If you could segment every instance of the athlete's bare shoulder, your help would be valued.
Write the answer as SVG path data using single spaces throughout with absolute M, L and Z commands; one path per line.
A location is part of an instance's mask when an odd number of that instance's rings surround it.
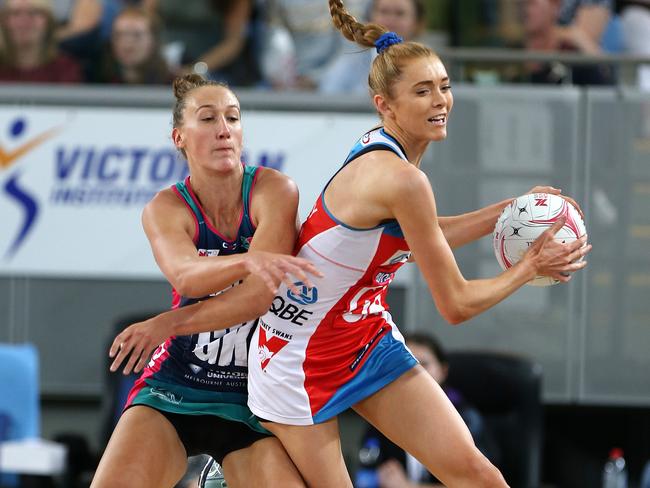
M 170 224 L 179 225 L 179 224 L 189 232 L 193 232 L 193 228 L 194 222 L 187 206 L 172 188 L 165 188 L 157 193 L 146 205 L 143 210 L 142 217 L 142 221 L 146 231 L 153 228 L 166 227 Z
M 256 182 L 257 191 L 288 191 L 292 193 L 298 190 L 294 181 L 288 176 L 275 169 L 263 167 L 259 167 Z
M 274 169 L 262 167 L 258 169 L 257 177 L 251 200 L 251 215 L 254 225 L 258 226 L 261 220 L 269 221 L 269 216 L 274 214 L 285 215 L 294 220 L 297 214 L 298 202 L 298 188 L 294 181 L 286 175 Z
M 403 159 L 393 152 L 388 150 L 377 150 L 360 156 L 358 170 L 363 172 L 363 178 L 367 183 L 365 187 L 373 190 L 373 194 L 377 192 L 386 195 L 393 192 L 398 195 L 403 194 L 414 186 L 417 187 L 423 182 L 423 179 L 428 181 L 425 174 L 418 168 L 409 162 Z
M 158 213 L 162 212 L 169 211 L 175 208 L 182 208 L 183 202 L 172 188 L 165 188 L 156 193 L 156 195 L 145 205 L 145 212 L 149 213 L 150 212 Z
M 394 151 L 387 149 L 377 149 L 364 154 L 359 157 L 359 161 L 365 161 L 365 164 L 373 166 L 381 172 L 386 171 L 398 170 L 407 167 L 415 167 L 415 166 L 399 156 Z

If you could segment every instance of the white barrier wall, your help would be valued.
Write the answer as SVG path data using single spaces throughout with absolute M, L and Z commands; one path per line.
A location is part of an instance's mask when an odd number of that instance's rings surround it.
M 160 189 L 183 179 L 187 173 L 187 165 L 171 143 L 171 115 L 169 110 L 148 109 L 0 107 L 0 275 L 124 278 L 148 278 L 160 276 L 140 225 L 140 214 L 145 203 Z M 323 186 L 340 165 L 354 141 L 378 121 L 372 114 L 290 113 L 243 111 L 245 147 L 243 158 L 248 164 L 270 166 L 290 175 L 297 183 L 301 192 L 300 215 L 305 218 Z

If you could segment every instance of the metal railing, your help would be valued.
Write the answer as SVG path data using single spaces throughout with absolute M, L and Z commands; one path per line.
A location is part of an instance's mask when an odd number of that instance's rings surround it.
M 467 66 L 472 65 L 491 66 L 516 65 L 521 65 L 532 62 L 541 63 L 559 63 L 570 66 L 601 65 L 611 66 L 617 70 L 618 74 L 617 78 L 618 84 L 636 84 L 636 68 L 645 64 L 650 65 L 650 56 L 640 56 L 629 54 L 618 54 L 604 53 L 595 55 L 566 51 L 549 52 L 520 49 L 494 48 L 449 48 L 436 51 L 445 63 L 454 80 L 459 81 L 467 81 Z

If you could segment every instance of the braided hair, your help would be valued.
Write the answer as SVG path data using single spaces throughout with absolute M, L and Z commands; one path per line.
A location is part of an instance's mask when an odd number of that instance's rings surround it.
M 389 33 L 385 27 L 374 23 L 361 23 L 347 11 L 342 0 L 329 0 L 329 7 L 333 23 L 345 38 L 364 47 L 378 47 L 379 54 L 373 62 L 368 78 L 369 89 L 372 95 L 378 94 L 390 98 L 392 94 L 392 87 L 401 77 L 403 68 L 410 60 L 428 57 L 438 57 L 428 46 L 415 42 L 399 42 L 393 32 Z M 391 37 L 388 42 L 377 42 L 387 37 Z

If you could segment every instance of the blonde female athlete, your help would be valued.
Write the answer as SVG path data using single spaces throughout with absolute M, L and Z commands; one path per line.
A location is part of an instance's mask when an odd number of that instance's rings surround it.
M 279 441 L 260 426 L 247 407 L 247 365 L 248 347 L 255 325 L 254 319 L 267 307 L 264 296 L 272 298 L 278 282 L 291 274 L 307 279 L 305 272 L 316 272 L 306 260 L 286 256 L 291 252 L 297 232 L 297 189 L 289 178 L 273 170 L 241 165 L 242 137 L 240 105 L 234 93 L 225 86 L 207 81 L 195 74 L 175 80 L 174 91 L 176 98 L 172 139 L 187 159 L 191 175 L 186 180 L 158 193 L 143 212 L 143 224 L 159 266 L 174 288 L 173 307 L 182 309 L 208 296 L 226 289 L 239 280 L 254 281 L 254 287 L 244 287 L 250 297 L 249 315 L 231 324 L 233 328 L 190 335 L 176 334 L 162 344 L 129 395 L 127 406 L 111 438 L 92 483 L 92 487 L 172 487 L 184 474 L 188 455 L 208 453 L 221 464 L 229 487 L 272 486 L 305 486 Z M 141 369 L 149 357 L 134 357 L 136 369 Z
M 295 253 L 314 262 L 325 275 L 297 290 L 281 285 L 267 313 L 261 317 L 251 344 L 249 359 L 249 407 L 281 441 L 309 487 L 352 486 L 341 454 L 336 415 L 351 407 L 420 462 L 448 487 L 507 487 L 499 471 L 477 450 L 465 425 L 441 389 L 409 352 L 387 309 L 385 295 L 396 270 L 413 255 L 427 283 L 439 311 L 450 323 L 459 324 L 494 306 L 537 275 L 548 275 L 565 283 L 587 263 L 577 261 L 591 249 L 584 237 L 567 246 L 551 239 L 565 221 L 561 219 L 532 244 L 520 263 L 495 278 L 467 281 L 460 272 L 451 250 L 490 233 L 507 200 L 468 214 L 447 218 L 438 217 L 432 187 L 418 165 L 429 143 L 444 139 L 453 101 L 448 74 L 438 57 L 427 47 L 417 43 L 406 43 L 380 26 L 359 24 L 337 0 L 329 1 L 334 23 L 348 39 L 379 50 L 369 76 L 370 91 L 383 125 L 361 136 L 338 173 L 331 178 L 301 230 Z M 226 296 L 216 297 L 187 309 L 165 313 L 150 321 L 132 326 L 122 338 L 130 344 L 116 359 L 118 364 L 132 352 L 137 355 L 152 349 L 141 331 L 156 328 L 160 334 L 204 330 L 218 322 L 221 328 L 233 323 L 219 317 L 245 307 L 245 293 L 235 289 Z M 536 187 L 533 191 L 560 192 L 550 187 Z
M 419 165 L 428 143 L 444 139 L 453 101 L 449 78 L 441 61 L 427 46 L 402 40 L 378 25 L 362 25 L 347 13 L 341 1 L 329 0 L 333 22 L 347 38 L 379 51 L 369 74 L 370 91 L 383 125 L 363 135 L 325 188 L 300 232 L 296 255 L 311 260 L 326 276 L 314 279 L 314 288 L 304 287 L 299 295 L 281 285 L 272 309 L 261 318 L 252 342 L 258 346 L 257 358 L 252 347 L 249 359 L 249 407 L 280 440 L 310 487 L 352 486 L 339 451 L 336 415 L 351 407 L 398 445 L 413 455 L 448 487 L 506 487 L 502 474 L 477 450 L 467 428 L 442 390 L 414 359 L 388 313 L 385 298 L 387 288 L 397 269 L 413 255 L 441 314 L 453 325 L 466 321 L 501 301 L 540 273 L 565 282 L 587 263 L 576 261 L 587 253 L 586 236 L 568 246 L 553 242 L 552 237 L 565 221 L 559 221 L 533 244 L 519 264 L 495 278 L 469 281 L 462 276 L 450 248 L 490 233 L 505 202 L 465 216 L 443 221 L 437 215 L 433 189 Z M 296 313 L 309 318 L 298 327 L 283 315 L 282 302 L 298 306 Z

